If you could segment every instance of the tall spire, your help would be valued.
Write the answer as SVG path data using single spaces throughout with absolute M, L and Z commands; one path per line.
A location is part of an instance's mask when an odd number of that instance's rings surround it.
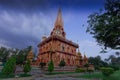
M 56 26 L 60 26 L 63 27 L 63 22 L 62 15 L 61 8 L 59 8 L 57 18 L 55 22 L 55 26 L 54 24 L 55 28 Z
M 55 35 L 65 38 L 66 37 L 66 33 L 64 32 L 63 23 L 62 15 L 61 8 L 59 8 L 56 20 L 54 25 L 53 32 L 52 30 L 51 35 Z

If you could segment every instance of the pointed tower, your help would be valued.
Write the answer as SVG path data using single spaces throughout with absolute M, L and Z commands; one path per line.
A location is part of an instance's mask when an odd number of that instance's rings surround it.
M 84 64 L 88 63 L 88 60 L 84 52 L 84 56 L 83 60 Z
M 76 60 L 77 66 L 80 67 L 83 65 L 83 61 L 81 53 L 78 47 L 78 50 Z
M 78 51 L 77 56 L 78 56 L 80 60 L 82 60 L 82 56 L 78 47 Z
M 56 20 L 54 26 L 54 27 L 51 33 L 51 36 L 55 35 L 65 38 L 66 37 L 66 33 L 64 31 L 63 24 L 62 13 L 60 8 L 59 8 Z

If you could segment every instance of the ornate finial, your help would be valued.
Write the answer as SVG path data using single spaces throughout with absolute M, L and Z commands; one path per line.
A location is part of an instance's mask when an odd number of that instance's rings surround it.
M 62 15 L 61 8 L 59 8 L 57 18 L 55 22 L 55 26 L 59 26 L 63 27 L 63 22 Z
M 84 53 L 84 59 L 88 59 L 87 58 L 85 54 L 85 51 Z

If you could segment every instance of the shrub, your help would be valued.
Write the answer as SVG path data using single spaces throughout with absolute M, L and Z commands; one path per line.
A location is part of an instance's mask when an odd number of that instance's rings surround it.
M 102 74 L 105 76 L 109 76 L 114 73 L 114 69 L 112 68 L 103 68 L 105 67 L 101 68 Z
M 83 68 L 78 68 L 74 71 L 77 72 L 84 72 L 87 71 Z
M 51 73 L 54 69 L 54 64 L 52 60 L 51 60 L 48 65 L 48 71 Z
M 5 75 L 11 75 L 9 74 L 14 73 L 15 68 L 16 64 L 16 59 L 13 55 L 12 57 L 8 59 L 5 65 L 2 70 L 2 74 Z
M 25 74 L 27 74 L 31 69 L 30 61 L 29 60 L 25 63 L 24 68 L 23 70 Z
M 115 71 L 119 70 L 119 66 L 115 66 L 111 65 L 110 67 L 114 69 L 114 71 Z
M 59 65 L 60 67 L 64 67 L 66 63 L 65 63 L 64 59 L 60 61 Z
M 100 67 L 97 65 L 95 65 L 95 70 L 100 70 Z

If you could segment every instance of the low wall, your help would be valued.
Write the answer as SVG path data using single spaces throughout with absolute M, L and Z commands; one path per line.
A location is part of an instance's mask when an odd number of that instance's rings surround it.
M 56 71 L 59 72 L 65 72 L 63 71 L 68 72 L 74 72 L 75 71 L 77 67 L 73 66 L 67 66 L 63 67 L 55 66 L 54 69 L 55 73 Z M 47 71 L 48 69 L 48 67 L 45 67 L 44 70 Z

